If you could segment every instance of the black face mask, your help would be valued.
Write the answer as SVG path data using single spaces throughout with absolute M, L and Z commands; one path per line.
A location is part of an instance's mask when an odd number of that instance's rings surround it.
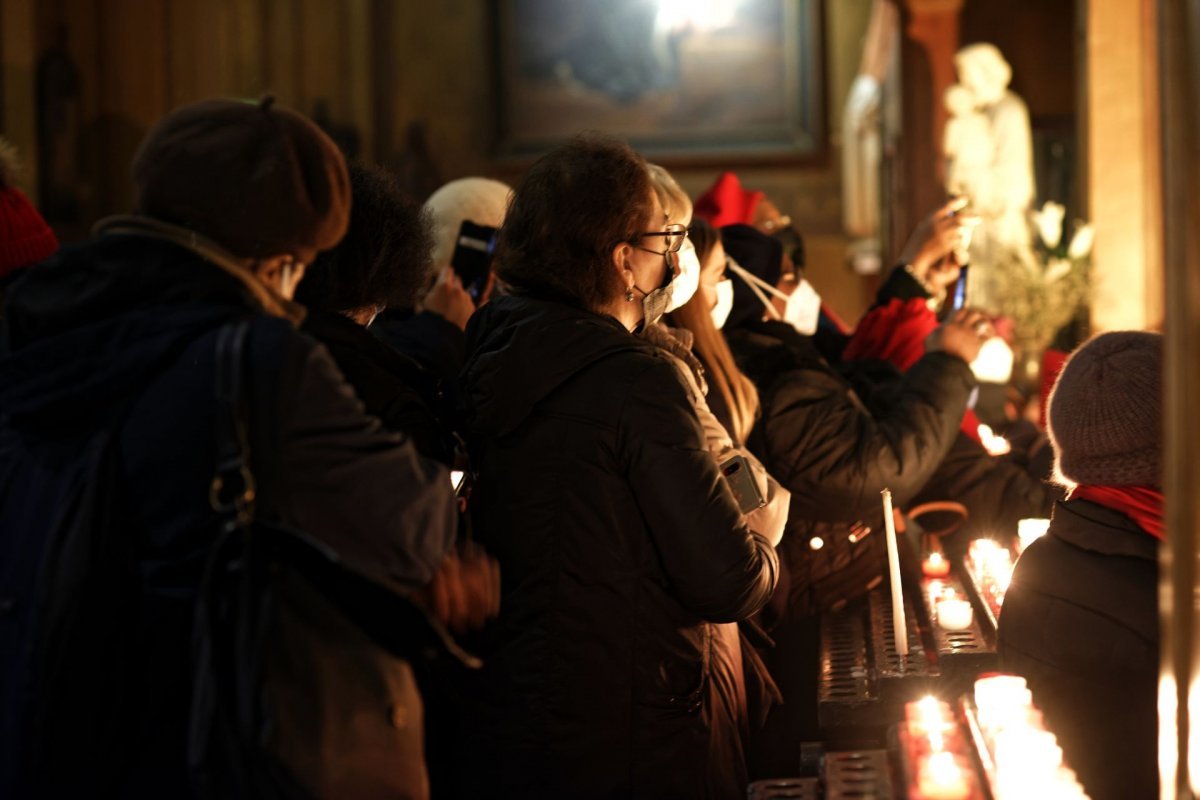
M 781 243 L 798 271 L 802 270 L 805 265 L 805 247 L 803 238 L 793 226 L 789 225 L 776 231 L 770 235 Z

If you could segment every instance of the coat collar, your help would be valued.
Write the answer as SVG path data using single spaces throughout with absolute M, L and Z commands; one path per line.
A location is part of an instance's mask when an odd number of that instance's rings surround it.
M 1158 556 L 1158 541 L 1141 529 L 1130 519 L 1121 513 L 1086 500 L 1071 500 L 1056 502 L 1049 534 L 1076 547 L 1105 555 L 1132 557 L 1156 561 Z
M 289 320 L 298 326 L 303 320 L 306 312 L 303 306 L 285 298 L 259 280 L 230 253 L 212 240 L 187 228 L 139 215 L 118 215 L 100 220 L 93 229 L 93 234 L 122 234 L 139 236 L 167 241 L 185 248 L 219 268 L 239 282 L 266 313 Z

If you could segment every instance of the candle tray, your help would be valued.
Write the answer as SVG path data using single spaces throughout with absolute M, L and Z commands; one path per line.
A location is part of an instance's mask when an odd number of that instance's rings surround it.
M 979 673 L 996 669 L 994 634 L 980 627 L 978 614 L 968 630 L 947 632 L 933 624 L 924 589 L 905 597 L 909 655 L 903 660 L 897 651 L 892 626 L 890 593 L 885 585 L 870 592 L 864 600 L 822 617 L 819 655 L 818 716 L 824 738 L 830 746 L 882 747 L 889 727 L 903 719 L 903 704 L 930 693 L 947 698 L 956 697 L 971 686 Z M 951 577 L 943 581 L 961 591 L 961 584 Z

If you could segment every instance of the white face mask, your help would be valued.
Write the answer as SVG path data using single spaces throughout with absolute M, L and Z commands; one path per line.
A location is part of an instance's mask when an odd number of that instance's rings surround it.
M 670 313 L 682 307 L 692 298 L 698 289 L 701 265 L 693 244 L 688 238 L 683 244 L 677 255 L 677 260 L 679 272 L 673 279 L 669 285 L 671 293 L 670 299 L 665 312 Z
M 789 323 L 800 333 L 807 336 L 811 336 L 816 332 L 819 320 L 821 301 L 819 295 L 807 280 L 802 279 L 799 285 L 787 298 L 784 320 Z
M 803 335 L 810 336 L 814 334 L 818 325 L 821 301 L 819 295 L 807 280 L 803 280 L 790 295 L 751 273 L 731 259 L 728 267 L 748 284 L 772 318 L 787 322 Z M 768 297 L 768 293 L 785 300 L 786 304 L 785 313 L 781 316 Z
M 729 278 L 724 278 L 716 284 L 715 290 L 717 297 L 717 301 L 711 312 L 713 323 L 717 329 L 721 329 L 732 311 L 734 299 L 733 281 Z

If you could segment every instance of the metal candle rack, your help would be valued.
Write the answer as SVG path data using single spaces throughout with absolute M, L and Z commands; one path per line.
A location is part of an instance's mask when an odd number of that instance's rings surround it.
M 822 618 L 819 658 L 818 715 L 826 747 L 884 747 L 888 728 L 902 719 L 904 704 L 930 693 L 950 699 L 968 690 L 979 673 L 996 669 L 995 627 L 983 604 L 964 570 L 956 569 L 941 582 L 970 600 L 975 611 L 970 627 L 953 632 L 938 627 L 930 610 L 925 581 L 905 592 L 909 656 L 903 659 L 896 650 L 892 625 L 890 594 L 886 586 L 872 590 L 864 600 Z
M 821 776 L 815 777 L 776 779 L 758 781 L 750 785 L 748 794 L 749 800 L 845 800 L 868 798 L 875 800 L 897 800 L 901 797 L 894 790 L 891 768 L 887 750 L 864 750 L 863 751 L 833 752 L 825 754 L 821 763 Z

